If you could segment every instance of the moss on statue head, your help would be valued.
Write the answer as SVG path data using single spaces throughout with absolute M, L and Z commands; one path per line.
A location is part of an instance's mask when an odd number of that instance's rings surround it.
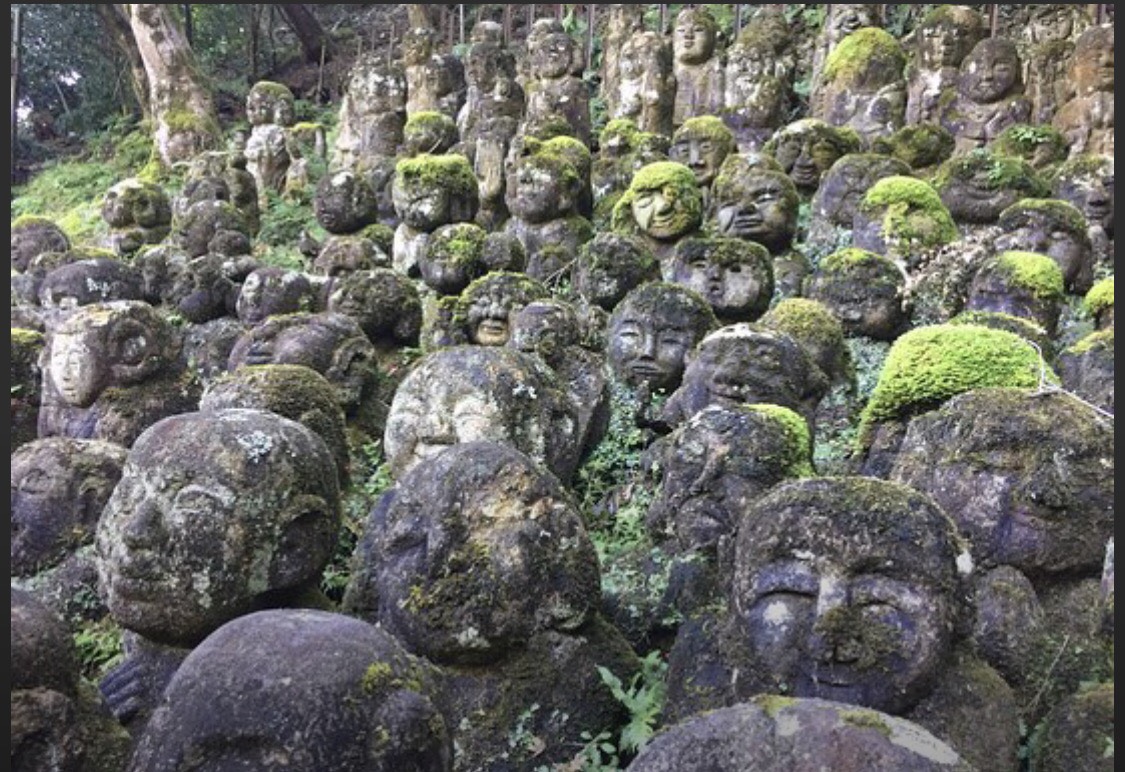
M 798 477 L 812 477 L 815 473 L 811 460 L 812 438 L 807 420 L 792 409 L 774 404 L 758 404 L 747 405 L 750 411 L 763 415 L 779 427 L 785 439 L 786 454 L 783 463 L 787 471 L 787 476 Z
M 396 174 L 409 184 L 418 183 L 426 187 L 434 187 L 449 190 L 456 195 L 466 196 L 473 195 L 477 188 L 477 179 L 467 158 L 458 154 L 434 155 L 424 153 L 412 158 L 403 158 L 396 163 Z
M 882 232 L 883 237 L 905 245 L 909 244 L 929 248 L 950 243 L 957 240 L 960 235 L 952 216 L 935 189 L 924 181 L 913 177 L 895 175 L 881 179 L 869 188 L 860 203 L 859 210 L 868 215 L 883 211 Z
M 640 192 L 665 191 L 683 206 L 684 227 L 680 230 L 685 233 L 700 226 L 703 215 L 703 200 L 693 172 L 688 166 L 672 161 L 658 161 L 649 164 L 636 171 L 628 188 L 614 207 L 611 222 L 613 230 L 632 231 L 637 228 L 632 213 L 632 203 Z
M 1006 274 L 1014 285 L 1030 291 L 1037 299 L 1052 301 L 1062 300 L 1065 293 L 1063 275 L 1060 267 L 1052 258 L 1038 253 L 1018 251 L 1005 251 L 996 257 L 996 266 Z
M 923 122 L 904 126 L 885 137 L 879 137 L 874 140 L 871 148 L 873 152 L 889 155 L 903 161 L 916 170 L 938 165 L 950 157 L 955 147 L 955 137 L 949 130 L 937 123 L 931 122 Z
M 981 387 L 1036 388 L 1044 375 L 1051 383 L 1058 383 L 1058 377 L 1042 359 L 1039 352 L 1024 339 L 1007 331 L 968 324 L 963 325 L 947 323 L 927 326 L 907 331 L 892 344 L 873 392 L 860 417 L 858 438 L 861 448 L 867 443 L 876 424 L 888 421 L 901 421 L 936 407 L 957 394 Z
M 944 190 L 955 180 L 982 180 L 988 190 L 1014 190 L 1024 193 L 1026 197 L 1041 198 L 1048 195 L 1047 186 L 1027 161 L 1019 157 L 1002 155 L 987 148 L 976 148 L 963 155 L 954 157 L 942 164 L 933 180 L 933 187 L 940 192 Z
M 713 115 L 702 115 L 689 118 L 675 131 L 672 140 L 685 136 L 701 138 L 710 141 L 719 143 L 728 149 L 728 152 L 734 148 L 735 142 L 734 134 L 721 118 Z
M 1114 303 L 1114 277 L 1110 276 L 1096 282 L 1084 296 L 1084 305 L 1091 315 L 1096 316 L 1104 311 L 1113 307 Z
M 825 62 L 823 73 L 824 84 L 833 84 L 840 88 L 872 86 L 885 84 L 887 75 L 901 74 L 907 65 L 907 57 L 903 48 L 896 38 L 884 29 L 877 27 L 865 27 L 857 30 L 847 35 L 833 48 Z

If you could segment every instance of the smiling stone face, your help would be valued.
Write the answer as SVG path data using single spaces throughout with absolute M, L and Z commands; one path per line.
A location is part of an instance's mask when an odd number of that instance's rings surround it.
M 734 645 L 745 647 L 754 666 L 749 682 L 738 686 L 748 694 L 760 692 L 776 693 L 782 683 L 790 696 L 829 699 L 902 714 L 929 692 L 949 656 L 954 638 L 958 562 L 956 535 L 952 522 L 930 498 L 903 486 L 871 478 L 822 478 L 783 483 L 753 503 L 737 536 L 734 582 L 734 612 L 739 639 Z

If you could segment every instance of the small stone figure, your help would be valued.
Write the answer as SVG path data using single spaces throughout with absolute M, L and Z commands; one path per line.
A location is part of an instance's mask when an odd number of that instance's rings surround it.
M 836 161 L 825 175 L 811 201 L 809 224 L 805 242 L 819 249 L 831 249 L 840 243 L 844 231 L 851 233 L 856 212 L 868 189 L 885 177 L 911 175 L 911 167 L 903 161 L 890 156 L 874 153 L 854 153 L 842 157 Z
M 678 127 L 672 137 L 672 142 L 669 152 L 669 160 L 683 164 L 691 169 L 702 192 L 705 208 L 709 207 L 711 186 L 725 158 L 735 150 L 735 141 L 733 133 L 718 117 L 709 115 L 689 118 Z
M 680 284 L 693 290 L 708 301 L 719 320 L 724 323 L 756 321 L 768 308 L 774 293 L 773 265 L 769 251 L 761 244 L 737 238 L 721 237 L 690 237 L 678 243 L 665 280 Z
M 626 44 L 633 35 L 645 31 L 644 13 L 645 9 L 638 5 L 630 4 L 611 4 L 605 6 L 606 21 L 602 39 L 602 51 L 600 73 L 601 92 L 606 104 L 606 112 L 611 118 L 619 114 L 619 105 L 618 101 L 621 97 L 622 63 L 622 53 Z
M 69 262 L 51 269 L 44 274 L 38 286 L 38 304 L 41 309 L 43 322 L 48 330 L 54 328 L 78 308 L 95 303 L 102 303 L 121 300 L 142 300 L 144 293 L 142 272 L 133 265 L 116 258 L 100 257 Z
M 69 251 L 71 244 L 65 232 L 53 221 L 44 217 L 26 215 L 12 220 L 10 230 L 11 254 L 11 269 L 22 272 L 27 271 L 34 258 L 41 254 L 50 252 L 63 253 Z
M 348 418 L 355 417 L 374 388 L 376 376 L 374 347 L 354 319 L 342 313 L 325 311 L 321 312 L 302 312 L 270 317 L 244 332 L 230 351 L 228 371 L 244 366 L 272 364 L 298 364 L 308 366 L 325 376 L 336 388 L 338 402 Z
M 956 92 L 959 83 L 961 63 L 977 43 L 986 36 L 986 23 L 980 12 L 970 6 L 958 5 L 939 5 L 926 14 L 915 28 L 912 58 L 907 70 L 908 84 L 905 123 L 936 122 L 940 116 L 940 106 L 943 99 Z
M 1002 211 L 1023 198 L 1041 198 L 1047 195 L 1047 185 L 1028 163 L 1019 158 L 998 155 L 984 148 L 979 148 L 964 155 L 955 156 L 944 163 L 933 178 L 933 186 L 955 221 L 969 226 L 995 223 Z
M 417 112 L 436 111 L 455 119 L 465 100 L 465 79 L 463 66 L 460 59 L 451 53 L 437 54 L 437 30 L 425 27 L 415 27 L 405 33 L 402 43 L 403 54 L 402 59 L 406 82 L 406 103 L 405 108 L 407 117 Z
M 825 699 L 880 711 L 919 723 L 973 761 L 1005 759 L 1000 769 L 1015 765 L 1018 725 L 1012 692 L 998 675 L 967 649 L 964 595 L 972 563 L 951 519 L 931 497 L 901 484 L 864 477 L 832 477 L 784 481 L 756 499 L 744 513 L 734 542 L 730 605 L 708 624 L 683 624 L 669 658 L 669 694 L 665 720 L 675 721 L 710 708 L 733 705 L 759 695 Z M 952 698 L 966 688 L 980 699 L 969 702 Z
M 90 553 L 96 526 L 109 497 L 120 478 L 127 450 L 118 444 L 101 440 L 45 437 L 21 445 L 11 456 L 11 580 L 23 586 L 64 618 L 98 619 L 106 613 L 103 603 L 82 604 L 79 597 L 97 598 L 97 574 Z
M 98 568 L 102 593 L 113 620 L 127 632 L 126 658 L 99 684 L 109 706 L 136 739 L 170 678 L 188 653 L 213 631 L 232 619 L 261 609 L 324 604 L 316 598 L 320 576 L 336 544 L 340 522 L 340 503 L 335 461 L 323 440 L 309 428 L 267 410 L 231 409 L 208 412 L 188 412 L 158 421 L 136 440 L 97 528 Z
M 640 236 L 662 264 L 671 257 L 677 241 L 696 232 L 703 222 L 703 197 L 692 170 L 682 164 L 671 161 L 659 161 L 647 165 L 636 172 L 628 189 L 613 207 L 612 230 L 622 233 Z
M 868 27 L 856 31 L 843 38 L 825 59 L 819 90 L 810 97 L 810 115 L 835 126 L 850 126 L 860 137 L 865 148 L 869 148 L 875 139 L 888 135 L 904 125 L 907 95 L 904 74 L 907 58 L 901 44 L 888 32 L 878 27 Z
M 960 232 L 952 214 L 937 191 L 925 181 L 911 176 L 891 175 L 878 180 L 864 192 L 854 212 L 852 220 L 852 242 L 855 247 L 882 255 L 911 268 L 921 263 L 927 253 L 958 240 Z
M 1001 212 L 997 225 L 1004 231 L 995 239 L 994 246 L 997 253 L 1012 250 L 1032 252 L 1049 256 L 1058 264 L 1063 276 L 1064 288 L 1070 294 L 1084 295 L 1093 285 L 1094 267 L 1094 255 L 1085 219 L 1079 210 L 1067 202 L 1057 199 L 1029 199 L 1018 201 Z
M 432 233 L 418 262 L 420 277 L 425 285 L 440 295 L 458 295 L 475 279 L 487 273 L 487 267 L 484 261 L 484 252 L 488 234 L 481 226 L 470 222 L 461 222 L 441 226 Z
M 640 131 L 672 136 L 673 131 L 673 111 L 676 95 L 677 82 L 673 73 L 673 55 L 671 47 L 663 35 L 647 30 L 638 30 L 625 40 L 619 55 L 619 82 L 614 111 L 610 115 L 611 119 L 631 119 Z
M 531 302 L 548 298 L 551 294 L 546 285 L 520 272 L 506 271 L 491 271 L 469 284 L 456 299 L 453 323 L 460 328 L 457 332 L 464 342 L 485 346 L 505 346 L 510 339 L 512 317 L 523 307 Z
M 39 437 L 55 436 L 112 441 L 128 448 L 141 432 L 157 420 L 193 408 L 197 404 L 200 388 L 180 359 L 179 340 L 170 323 L 147 302 L 137 300 L 92 304 L 79 308 L 51 333 L 39 365 L 44 373 L 42 402 L 39 417 Z
M 862 141 L 855 131 L 846 127 L 835 127 L 820 119 L 809 117 L 792 122 L 777 130 L 764 146 L 762 151 L 775 158 L 803 196 L 810 197 L 817 189 L 823 176 L 840 157 L 849 153 L 861 152 Z
M 817 404 L 827 391 L 827 381 L 800 344 L 786 333 L 750 323 L 737 323 L 721 327 L 705 336 L 687 356 L 681 384 L 670 396 L 661 414 L 663 422 L 672 428 L 681 424 L 706 407 L 713 405 L 732 407 L 742 404 L 770 404 L 788 408 L 804 418 L 809 425 L 810 437 Z
M 374 169 L 385 159 L 391 159 L 397 154 L 402 141 L 407 109 L 407 80 L 402 66 L 398 62 L 389 63 L 381 53 L 365 52 L 352 67 L 340 108 L 338 121 L 339 127 L 333 150 L 332 168 L 350 170 L 364 173 Z
M 530 76 L 524 87 L 526 98 L 525 125 L 534 126 L 558 118 L 570 127 L 570 134 L 587 146 L 591 141 L 591 126 L 589 110 L 589 92 L 586 84 L 576 72 L 582 65 L 581 52 L 560 21 L 553 18 L 540 18 L 533 23 L 526 42 Z
M 537 357 L 503 346 L 462 345 L 439 349 L 423 357 L 405 377 L 394 394 L 384 431 L 384 453 L 396 480 L 420 462 L 454 445 L 483 440 L 508 444 L 543 464 L 562 480 L 569 480 L 577 465 L 580 440 L 576 408 L 568 398 L 558 377 Z
M 409 654 L 395 638 L 373 625 L 343 614 L 307 609 L 273 609 L 240 616 L 219 627 L 191 651 L 168 684 L 166 692 L 139 741 L 128 767 L 129 772 L 170 772 L 181 768 L 184 759 L 204 758 L 216 768 L 240 767 L 267 770 L 360 772 L 377 769 L 420 769 L 449 772 L 453 769 L 450 731 L 440 711 L 438 687 L 432 666 Z
M 127 258 L 132 257 L 143 245 L 159 243 L 170 234 L 172 217 L 171 201 L 167 193 L 157 184 L 130 178 L 115 184 L 106 194 L 101 207 L 102 218 L 111 229 L 106 244 L 116 255 Z
M 673 30 L 674 74 L 676 85 L 673 127 L 679 127 L 688 119 L 696 116 L 720 114 L 724 106 L 724 63 L 719 48 L 719 31 L 718 24 L 706 6 L 689 6 L 682 9 L 676 17 Z
M 607 360 L 616 378 L 633 388 L 669 394 L 679 386 L 683 375 L 687 356 L 707 333 L 719 326 L 709 303 L 695 292 L 680 285 L 664 282 L 647 282 L 633 289 L 618 303 L 610 319 L 607 334 Z
M 27 591 L 11 586 L 10 709 L 10 769 L 14 772 L 38 772 L 45 769 L 63 772 L 120 772 L 128 762 L 130 743 L 128 735 L 110 716 L 95 689 L 81 675 L 78 651 L 70 628 L 63 618 Z
M 294 95 L 286 85 L 270 81 L 258 81 L 250 90 L 246 98 L 246 117 L 252 128 L 245 147 L 248 170 L 255 179 L 259 196 L 259 206 L 263 209 L 269 208 L 268 192 L 280 193 L 284 190 L 286 174 L 290 164 L 290 159 L 286 145 L 288 129 L 296 122 Z
M 956 143 L 955 154 L 960 155 L 985 146 L 1011 125 L 1030 122 L 1031 114 L 1031 103 L 1023 93 L 1022 66 L 1015 43 L 1005 38 L 986 38 L 977 43 L 961 63 L 957 94 L 939 114 L 939 122 L 954 135 Z
M 1094 251 L 1096 263 L 1103 266 L 1113 266 L 1114 210 L 1114 198 L 1113 181 L 1114 160 L 1110 156 L 1079 154 L 1066 161 L 1050 175 L 1051 195 L 1066 201 L 1078 208 L 1086 218 L 1088 227 L 1087 231 Z
M 308 276 L 304 273 L 275 266 L 264 266 L 251 272 L 240 286 L 235 309 L 239 319 L 245 326 L 253 326 L 271 316 L 310 311 L 315 303 L 316 295 Z
M 987 260 L 979 266 L 971 282 L 965 306 L 965 310 L 1000 312 L 1034 321 L 1052 337 L 1056 334 L 1058 321 L 1065 293 L 1062 270 L 1052 258 L 1041 254 L 1019 251 L 1005 251 Z
M 757 152 L 776 130 L 785 124 L 794 100 L 793 79 L 796 63 L 791 32 L 783 14 L 772 11 L 766 6 L 759 6 L 758 12 L 742 29 L 728 52 L 724 78 L 725 92 L 722 119 L 734 134 L 738 152 Z
M 503 230 L 519 239 L 527 255 L 526 273 L 533 278 L 548 284 L 555 284 L 569 272 L 571 264 L 580 247 L 593 236 L 593 226 L 578 210 L 584 190 L 588 191 L 588 174 L 584 180 L 579 170 L 566 158 L 544 146 L 539 149 L 517 158 L 508 170 L 505 198 L 511 216 Z
M 440 226 L 451 223 L 473 221 L 479 205 L 479 197 L 477 179 L 467 158 L 455 154 L 432 156 L 425 154 L 397 161 L 393 183 L 394 207 L 401 221 L 395 230 L 393 253 L 393 268 L 413 278 L 418 275 L 418 261 L 431 234 Z
M 607 231 L 598 233 L 581 247 L 572 270 L 571 282 L 575 292 L 587 303 L 598 307 L 607 312 L 612 312 L 618 303 L 628 292 L 644 282 L 660 280 L 660 266 L 643 242 L 637 237 Z
M 822 27 L 815 41 L 810 76 L 810 94 L 819 93 L 827 59 L 838 44 L 849 35 L 863 28 L 878 28 L 884 25 L 884 6 L 877 4 L 833 4 L 827 11 Z
M 1113 23 L 1089 27 L 1076 40 L 1069 70 L 1069 80 L 1075 90 L 1074 97 L 1060 106 L 1054 116 L 1052 124 L 1067 137 L 1071 157 L 1087 153 L 1113 156 L 1114 120 L 1114 69 L 1113 65 L 1114 39 Z

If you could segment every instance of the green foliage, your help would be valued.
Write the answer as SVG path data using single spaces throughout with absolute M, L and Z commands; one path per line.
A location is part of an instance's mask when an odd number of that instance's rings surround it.
M 80 625 L 73 637 L 76 646 L 82 676 L 96 683 L 113 668 L 123 660 L 122 631 L 108 616 L 94 622 L 87 622 Z
M 377 500 L 393 483 L 388 466 L 384 461 L 380 442 L 368 442 L 351 451 L 351 480 L 342 493 L 343 523 L 334 553 L 322 575 L 321 588 L 329 598 L 336 602 L 340 601 L 351 576 L 351 556 L 362 535 L 367 516 Z
M 603 666 L 596 666 L 602 680 L 611 691 L 614 697 L 628 709 L 629 720 L 620 732 L 617 747 L 621 754 L 634 754 L 640 751 L 651 738 L 664 707 L 667 689 L 666 681 L 667 665 L 660 651 L 654 650 L 641 660 L 642 669 L 634 675 L 627 688 L 616 674 Z

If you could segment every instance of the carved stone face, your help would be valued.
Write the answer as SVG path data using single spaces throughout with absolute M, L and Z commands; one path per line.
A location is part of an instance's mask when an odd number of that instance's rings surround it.
M 754 170 L 716 186 L 714 192 L 715 218 L 719 233 L 724 236 L 744 239 L 762 244 L 774 255 L 790 247 L 796 231 L 800 200 L 792 182 L 780 173 L 767 170 Z
M 646 518 L 650 524 L 669 530 L 682 550 L 714 554 L 721 539 L 734 533 L 744 510 L 754 499 L 786 476 L 784 465 L 773 461 L 786 455 L 786 444 L 777 427 L 758 413 L 745 406 L 727 408 L 715 405 L 701 410 L 674 432 L 662 465 L 664 470 L 658 499 L 653 504 Z
M 671 398 L 679 405 L 682 415 L 690 417 L 711 404 L 731 408 L 743 404 L 773 404 L 788 408 L 800 414 L 809 413 L 810 399 L 817 391 L 817 376 L 807 355 L 796 341 L 786 334 L 746 323 L 736 323 L 718 329 L 702 340 L 688 358 L 681 385 Z
M 536 46 L 529 52 L 532 73 L 536 78 L 553 79 L 561 78 L 569 72 L 573 61 L 574 51 L 574 43 L 569 34 L 561 31 L 551 33 L 536 39 Z
M 776 136 L 773 152 L 774 157 L 800 190 L 810 192 L 817 188 L 824 173 L 828 171 L 844 152 L 828 135 L 832 128 L 808 123 L 799 125 L 792 124 L 780 130 Z
M 322 374 L 337 388 L 340 405 L 351 415 L 369 391 L 375 377 L 374 348 L 354 319 L 341 313 L 329 312 L 312 313 L 300 312 L 268 318 L 245 333 L 234 345 L 229 358 L 229 369 L 247 365 L 278 364 L 305 365 Z
M 566 347 L 577 344 L 579 335 L 577 318 L 572 308 L 561 301 L 544 300 L 530 303 L 519 310 L 512 319 L 511 334 L 508 344 L 518 350 L 539 355 L 546 363 L 554 365 L 565 352 Z
M 825 32 L 831 44 L 835 44 L 848 35 L 864 27 L 876 27 L 881 26 L 881 21 L 878 6 L 870 4 L 842 4 L 832 6 L 828 17 L 825 22 Z
M 302 425 L 268 411 L 233 409 L 206 413 L 187 413 L 166 418 L 150 427 L 134 442 L 119 483 L 105 508 L 97 533 L 99 579 L 109 611 L 120 625 L 153 640 L 179 645 L 193 645 L 228 619 L 253 611 L 255 601 L 270 591 L 298 588 L 316 579 L 329 558 L 340 518 L 335 462 L 323 440 Z
M 691 191 L 673 184 L 637 187 L 630 206 L 633 219 L 642 232 L 654 239 L 665 241 L 674 239 L 687 233 L 698 226 L 698 193 L 696 188 Z
M 682 64 L 695 65 L 705 62 L 711 58 L 714 53 L 717 41 L 717 27 L 709 14 L 691 9 L 685 9 L 678 14 L 673 34 L 673 49 L 676 60 Z
M 1095 168 L 1084 169 L 1077 163 L 1068 163 L 1063 166 L 1054 183 L 1054 192 L 1057 197 L 1070 203 L 1081 210 L 1090 225 L 1101 225 L 1108 233 L 1113 234 L 1114 196 L 1114 184 L 1113 159 L 1107 158 L 1096 162 Z
M 402 222 L 419 231 L 431 232 L 441 225 L 470 219 L 475 211 L 477 202 L 461 195 L 454 189 L 442 183 L 440 176 L 430 177 L 423 175 L 406 175 L 395 173 L 392 185 L 392 197 L 395 211 Z
M 983 36 L 983 24 L 978 11 L 962 8 L 956 9 L 951 6 L 939 17 L 929 23 L 921 24 L 918 28 L 915 60 L 921 69 L 936 70 L 943 68 L 958 68 L 974 46 Z
M 47 374 L 60 398 L 69 405 L 82 408 L 92 405 L 106 388 L 136 384 L 152 376 L 168 363 L 172 353 L 169 349 L 171 338 L 166 323 L 151 306 L 141 301 L 119 301 L 110 303 L 84 306 L 66 319 L 54 332 L 51 338 Z
M 873 259 L 869 264 L 852 266 L 829 271 L 819 270 L 813 273 L 806 282 L 805 296 L 820 302 L 829 308 L 840 321 L 848 337 L 862 336 L 886 341 L 894 340 L 906 327 L 909 318 L 904 307 L 906 278 L 893 262 Z
M 1096 572 L 1113 529 L 1113 426 L 1094 411 L 1059 392 L 1047 394 L 1011 389 L 982 389 L 962 394 L 936 410 L 911 421 L 889 477 L 933 496 L 952 518 L 968 541 L 975 559 L 985 566 L 1008 564 L 1024 572 L 1034 583 L 1051 573 Z
M 754 503 L 743 518 L 736 549 L 734 604 L 736 619 L 755 671 L 768 674 L 749 687 L 773 693 L 781 683 L 788 695 L 833 700 L 900 714 L 930 692 L 952 649 L 957 562 L 952 524 L 932 500 L 907 488 L 872 478 L 825 478 L 782 483 Z
M 614 372 L 625 382 L 635 385 L 646 384 L 652 388 L 670 391 L 679 385 L 684 369 L 686 356 L 711 326 L 714 318 L 707 304 L 688 290 L 677 285 L 656 284 L 639 286 L 623 299 L 611 316 L 608 332 L 607 357 Z
M 422 360 L 405 378 L 396 391 L 387 418 L 384 439 L 386 457 L 397 476 L 450 446 L 466 442 L 487 441 L 506 443 L 541 461 L 548 460 L 547 442 L 563 446 L 576 440 L 566 437 L 563 425 L 553 423 L 552 402 L 558 395 L 552 392 L 552 376 L 533 358 L 509 348 L 467 345 L 441 349 Z
M 331 234 L 343 234 L 355 232 L 376 221 L 378 213 L 378 205 L 376 193 L 364 178 L 350 171 L 342 171 L 324 178 L 318 183 L 313 206 L 318 223 Z
M 110 188 L 103 201 L 101 213 L 106 223 L 114 228 L 137 226 L 145 228 L 155 228 L 169 225 L 171 221 L 171 203 L 167 194 L 158 185 L 132 180 L 124 180 Z
M 813 200 L 812 207 L 815 216 L 824 218 L 832 224 L 842 228 L 851 228 L 858 207 L 868 189 L 876 182 L 885 177 L 911 174 L 910 168 L 903 162 L 893 158 L 872 154 L 861 153 L 842 156 L 824 176 Z
M 580 518 L 564 488 L 527 456 L 503 443 L 473 442 L 452 447 L 419 464 L 401 478 L 392 495 L 380 500 L 373 515 L 370 559 L 379 598 L 379 619 L 414 651 L 438 662 L 481 663 L 494 661 L 541 629 L 571 629 L 583 623 L 597 594 L 597 558 Z M 464 581 L 461 574 L 480 579 Z
M 700 187 L 708 187 L 714 179 L 723 161 L 732 149 L 732 143 L 710 136 L 705 132 L 680 129 L 676 131 L 669 153 L 669 159 L 683 164 L 692 170 Z
M 965 307 L 965 311 L 984 311 L 1002 313 L 1034 321 L 1050 333 L 1055 331 L 1060 310 L 1058 298 L 1040 298 L 1032 288 L 1015 281 L 1010 271 L 1002 267 L 993 259 L 980 266 L 969 285 Z
M 508 208 L 512 215 L 528 222 L 538 223 L 560 218 L 572 213 L 575 201 L 571 184 L 567 181 L 568 173 L 571 179 L 576 178 L 573 168 L 567 163 L 532 154 L 519 158 L 508 173 L 505 197 Z
M 248 122 L 253 126 L 259 126 L 273 124 L 284 126 L 291 126 L 295 120 L 295 113 L 292 94 L 281 84 L 260 83 L 252 87 L 246 98 L 246 113 Z
M 115 443 L 58 437 L 45 437 L 23 444 L 11 455 L 11 568 L 13 576 L 28 576 L 55 564 L 80 547 L 93 541 L 94 529 L 107 500 L 120 477 L 126 450 Z
M 700 238 L 681 241 L 677 246 L 672 265 L 670 280 L 694 290 L 707 300 L 720 319 L 751 321 L 765 312 L 773 293 L 772 265 L 768 251 L 759 245 L 737 239 L 724 238 L 720 239 Z
M 264 267 L 251 272 L 242 283 L 236 303 L 236 312 L 241 322 L 252 325 L 256 324 L 269 316 L 296 312 L 306 310 L 314 299 L 314 293 L 308 278 L 302 273 L 274 267 Z
M 1009 95 L 1021 82 L 1021 63 L 1013 43 L 996 39 L 990 39 L 979 42 L 961 64 L 960 93 L 969 100 L 981 104 L 987 104 L 996 102 Z
M 16 220 L 11 229 L 10 241 L 11 247 L 11 268 L 20 271 L 26 271 L 33 259 L 40 254 L 47 252 L 66 252 L 70 247 L 70 241 L 60 227 L 47 219 Z
M 597 234 L 582 246 L 572 274 L 572 281 L 576 292 L 587 301 L 609 311 L 631 290 L 643 281 L 660 277 L 656 260 L 637 238 L 606 231 Z
M 1076 43 L 1070 73 L 1078 95 L 1082 96 L 1097 92 L 1113 93 L 1114 84 L 1114 61 L 1113 28 L 1106 29 L 1100 28 L 1093 28 L 1082 35 Z

